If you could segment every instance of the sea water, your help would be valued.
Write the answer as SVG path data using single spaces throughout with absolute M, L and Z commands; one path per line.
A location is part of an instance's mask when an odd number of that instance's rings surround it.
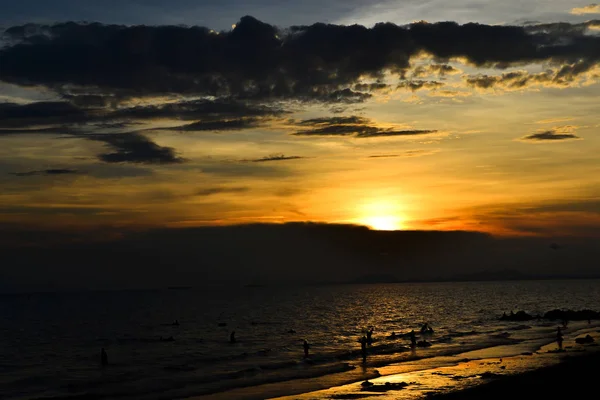
M 264 384 L 278 384 L 278 396 L 346 383 L 361 379 L 374 371 L 385 374 L 414 370 L 414 360 L 436 360 L 437 365 L 457 355 L 469 358 L 516 355 L 534 351 L 553 342 L 558 321 L 539 319 L 523 322 L 504 321 L 499 319 L 503 312 L 523 310 L 535 316 L 554 309 L 600 309 L 600 280 L 526 281 L 300 286 L 210 287 L 168 290 L 41 293 L 0 295 L 0 399 L 81 398 L 175 399 L 195 396 L 227 394 L 233 387 L 259 397 Z M 417 332 L 418 340 L 428 340 L 433 346 L 411 351 L 406 337 L 390 338 L 391 333 L 404 334 L 413 329 Z M 362 362 L 359 339 L 370 326 L 374 331 L 366 366 Z M 426 321 L 434 328 L 434 334 L 423 338 L 418 330 Z M 103 368 L 100 363 L 100 348 L 107 350 L 109 364 Z M 310 343 L 309 358 L 304 358 L 303 339 Z M 229 341 L 232 330 L 237 340 L 233 343 Z M 585 328 L 586 321 L 577 326 Z

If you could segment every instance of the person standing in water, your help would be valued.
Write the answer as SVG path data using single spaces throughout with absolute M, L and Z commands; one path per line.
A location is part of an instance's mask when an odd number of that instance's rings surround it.
M 561 329 L 561 327 L 557 327 L 557 331 L 556 338 L 558 346 L 558 349 L 561 350 L 563 349 L 563 335 Z
M 236 341 L 235 335 L 235 331 L 232 331 L 230 335 L 230 343 L 235 343 Z
M 366 363 L 367 353 L 367 337 L 363 335 L 361 339 L 360 338 L 361 347 L 361 351 L 363 363 Z
M 372 337 L 374 330 L 374 328 L 372 327 L 367 331 L 366 335 L 367 343 L 369 346 L 371 345 L 373 341 Z
M 309 350 L 310 346 L 307 340 L 305 339 L 304 338 L 303 344 L 304 354 L 304 358 L 308 358 L 309 354 Z
M 416 341 L 416 337 L 414 329 L 409 333 L 409 335 L 411 343 L 411 347 L 415 347 L 417 343 Z
M 107 354 L 104 348 L 102 348 L 101 351 L 101 365 L 104 367 L 108 365 L 108 361 Z

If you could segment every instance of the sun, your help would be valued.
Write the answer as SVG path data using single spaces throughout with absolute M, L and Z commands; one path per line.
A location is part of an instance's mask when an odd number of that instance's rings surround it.
M 401 219 L 395 216 L 388 216 L 377 216 L 367 217 L 362 220 L 364 224 L 375 230 L 388 231 L 396 230 L 401 229 Z

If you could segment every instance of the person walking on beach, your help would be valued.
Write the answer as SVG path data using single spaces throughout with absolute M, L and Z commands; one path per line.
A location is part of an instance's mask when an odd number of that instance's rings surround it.
M 561 327 L 557 327 L 557 331 L 556 338 L 558 346 L 558 349 L 561 350 L 563 349 L 563 335 L 561 329 Z
M 367 337 L 363 335 L 361 339 L 360 338 L 361 347 L 361 351 L 363 363 L 366 363 L 367 353 Z
M 108 361 L 107 354 L 104 348 L 102 348 L 101 351 L 101 363 L 102 367 L 104 367 L 108 365 Z
M 305 338 L 303 344 L 304 354 L 304 358 L 308 358 L 309 356 L 309 350 L 310 346 L 307 340 Z
M 230 343 L 235 343 L 236 341 L 235 335 L 235 331 L 232 331 L 230 335 Z

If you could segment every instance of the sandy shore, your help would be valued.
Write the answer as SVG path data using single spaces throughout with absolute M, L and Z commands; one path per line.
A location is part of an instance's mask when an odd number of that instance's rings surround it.
M 598 368 L 600 364 L 600 352 L 595 351 L 588 354 L 571 356 L 565 354 L 563 361 L 559 364 L 520 374 L 500 377 L 483 384 L 457 392 L 427 396 L 427 400 L 479 400 L 484 399 L 488 400 L 516 398 L 521 399 L 564 399 L 570 396 L 585 396 L 585 398 L 596 398 L 600 395 L 597 384 L 598 380 Z
M 279 400 L 365 399 L 370 398 L 381 400 L 452 400 L 463 399 L 467 400 L 500 399 L 563 399 L 567 396 L 584 395 L 588 398 L 598 398 L 596 384 L 600 362 L 600 345 L 594 344 L 583 346 L 567 346 L 565 351 L 557 351 L 555 343 L 543 346 L 538 352 L 509 357 L 477 359 L 437 368 L 387 375 L 369 381 L 376 386 L 363 387 L 361 382 L 351 384 L 314 392 L 277 398 Z M 393 385 L 405 386 L 397 388 Z M 384 386 L 390 385 L 389 390 Z
M 599 393 L 594 393 L 600 364 L 600 331 L 596 325 L 586 329 L 595 339 L 594 343 L 576 344 L 574 335 L 565 341 L 565 350 L 559 351 L 555 342 L 540 343 L 537 351 L 528 351 L 518 345 L 498 346 L 462 353 L 456 356 L 417 359 L 387 366 L 358 368 L 349 375 L 345 375 L 347 382 L 343 383 L 335 379 L 335 375 L 329 375 L 315 379 L 301 379 L 229 390 L 211 395 L 194 397 L 193 400 L 224 400 L 233 398 L 247 400 L 314 400 L 347 399 L 409 400 L 502 399 L 563 399 L 569 395 L 586 395 L 586 399 L 599 397 Z M 365 378 L 374 386 L 364 386 Z

